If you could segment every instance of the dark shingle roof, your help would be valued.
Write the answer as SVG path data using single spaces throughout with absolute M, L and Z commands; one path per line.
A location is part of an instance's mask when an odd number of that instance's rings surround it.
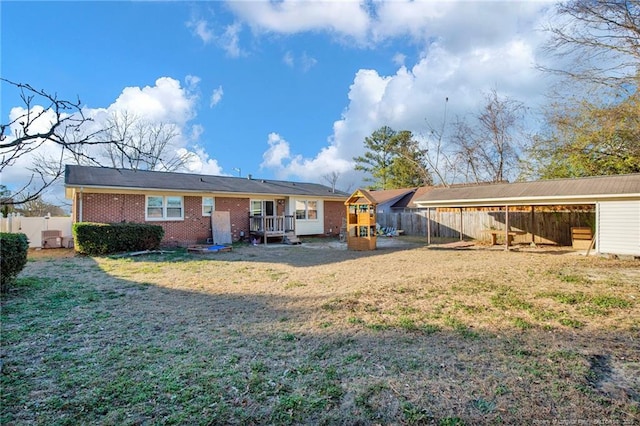
M 560 203 L 563 199 L 568 202 L 593 202 L 598 199 L 611 198 L 618 198 L 622 196 L 640 196 L 640 174 L 605 176 L 581 178 L 545 180 L 526 182 L 472 185 L 444 188 L 434 188 L 415 201 L 421 206 L 486 205 L 494 205 L 502 203 L 520 203 L 550 202 L 556 200 Z
M 327 198 L 334 198 L 344 200 L 349 194 L 339 191 L 333 192 L 328 186 L 312 183 L 296 182 L 207 175 L 135 170 L 67 165 L 65 171 L 65 186 L 70 187 L 128 189 L 143 189 L 194 192 L 210 192 L 215 193 L 308 196 Z
M 399 188 L 401 189 L 379 190 L 369 190 L 368 192 L 373 199 L 379 204 L 382 204 L 394 200 L 399 199 L 409 193 L 415 192 L 415 188 Z

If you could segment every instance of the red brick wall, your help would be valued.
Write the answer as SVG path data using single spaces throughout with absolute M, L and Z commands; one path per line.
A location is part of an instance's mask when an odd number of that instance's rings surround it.
M 240 234 L 242 231 L 247 239 L 249 235 L 249 223 L 250 201 L 248 198 L 226 198 L 216 197 L 215 202 L 215 211 L 226 211 L 230 212 L 231 231 L 232 239 L 233 241 L 237 241 L 241 238 Z
M 343 202 L 339 201 L 324 201 L 324 226 L 325 234 L 329 234 L 335 236 L 339 234 L 342 224 L 343 220 L 346 216 L 346 207 Z
M 82 206 L 82 221 L 89 222 L 107 223 L 122 222 L 145 223 L 145 195 L 89 193 L 84 192 Z M 165 231 L 163 244 L 182 246 L 205 243 L 207 239 L 212 237 L 211 218 L 208 216 L 202 217 L 201 196 L 184 196 L 184 220 L 174 221 L 148 221 L 149 224 L 161 225 Z M 250 200 L 246 198 L 215 197 L 215 211 L 226 211 L 230 213 L 231 231 L 232 241 L 239 241 L 242 231 L 247 239 L 249 235 L 249 222 Z M 343 202 L 335 201 L 324 201 L 324 228 L 325 234 L 338 235 L 345 215 L 345 207 Z M 278 214 L 282 214 L 284 204 L 277 204 Z M 77 207 L 75 221 L 79 220 L 79 209 Z
M 84 193 L 82 205 L 82 221 L 89 222 L 107 223 L 122 222 L 145 223 L 145 195 L 127 194 Z M 211 217 L 202 215 L 202 198 L 198 196 L 184 196 L 184 220 L 172 221 L 147 221 L 146 223 L 163 226 L 165 233 L 163 244 L 182 246 L 205 243 L 208 238 L 212 238 Z M 232 240 L 237 241 L 240 237 L 240 230 L 248 236 L 249 218 L 249 200 L 240 198 L 216 198 L 215 205 L 217 211 L 230 211 Z M 79 209 L 78 207 L 75 221 L 79 220 Z
M 80 219 L 80 212 L 82 215 L 82 221 L 86 222 L 109 223 L 124 222 L 145 223 L 145 195 L 124 194 L 84 193 L 82 195 L 82 201 L 77 201 L 82 207 L 82 213 L 78 206 L 76 220 Z M 78 199 L 80 198 L 80 194 L 78 194 Z

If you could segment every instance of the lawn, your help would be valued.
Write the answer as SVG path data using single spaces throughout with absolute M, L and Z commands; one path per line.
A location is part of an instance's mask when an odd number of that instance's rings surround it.
M 243 424 L 425 424 L 448 425 L 505 424 L 638 424 L 640 409 L 640 261 L 583 256 L 560 250 L 525 249 L 510 251 L 480 249 L 444 250 L 413 243 L 382 247 L 373 252 L 350 252 L 339 246 L 317 242 L 300 246 L 237 246 L 232 252 L 201 255 L 179 251 L 127 258 L 81 257 L 62 249 L 34 252 L 14 288 L 2 298 L 1 395 L 0 424 Z

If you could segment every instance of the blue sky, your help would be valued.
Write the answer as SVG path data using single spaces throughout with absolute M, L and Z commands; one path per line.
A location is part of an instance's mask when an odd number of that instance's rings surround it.
M 322 177 L 332 172 L 340 173 L 338 187 L 354 189 L 363 177 L 353 171 L 352 157 L 363 154 L 363 139 L 384 124 L 398 130 L 410 130 L 420 137 L 428 134 L 428 123 L 440 124 L 446 96 L 451 117 L 474 113 L 482 103 L 483 93 L 493 89 L 533 107 L 542 101 L 547 81 L 533 66 L 540 60 L 541 27 L 553 2 L 448 1 L 364 1 L 325 2 L 284 0 L 276 2 L 241 1 L 191 2 L 24 2 L 4 1 L 0 3 L 1 25 L 1 73 L 5 79 L 26 83 L 71 100 L 79 96 L 87 112 L 132 111 L 153 121 L 173 122 L 181 129 L 177 147 L 195 153 L 199 160 L 190 165 L 191 172 L 212 174 L 241 175 L 327 183 Z M 10 186 L 28 180 L 27 158 L 2 172 L 2 183 Z M 5 123 L 14 107 L 23 107 L 15 91 L 3 85 L 1 115 Z

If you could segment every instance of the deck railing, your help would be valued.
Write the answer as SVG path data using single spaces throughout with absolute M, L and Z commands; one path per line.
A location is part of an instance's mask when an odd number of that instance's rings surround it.
M 250 217 L 250 232 L 265 235 L 282 235 L 287 232 L 295 231 L 295 219 L 293 215 L 275 216 L 270 216 L 254 215 Z

